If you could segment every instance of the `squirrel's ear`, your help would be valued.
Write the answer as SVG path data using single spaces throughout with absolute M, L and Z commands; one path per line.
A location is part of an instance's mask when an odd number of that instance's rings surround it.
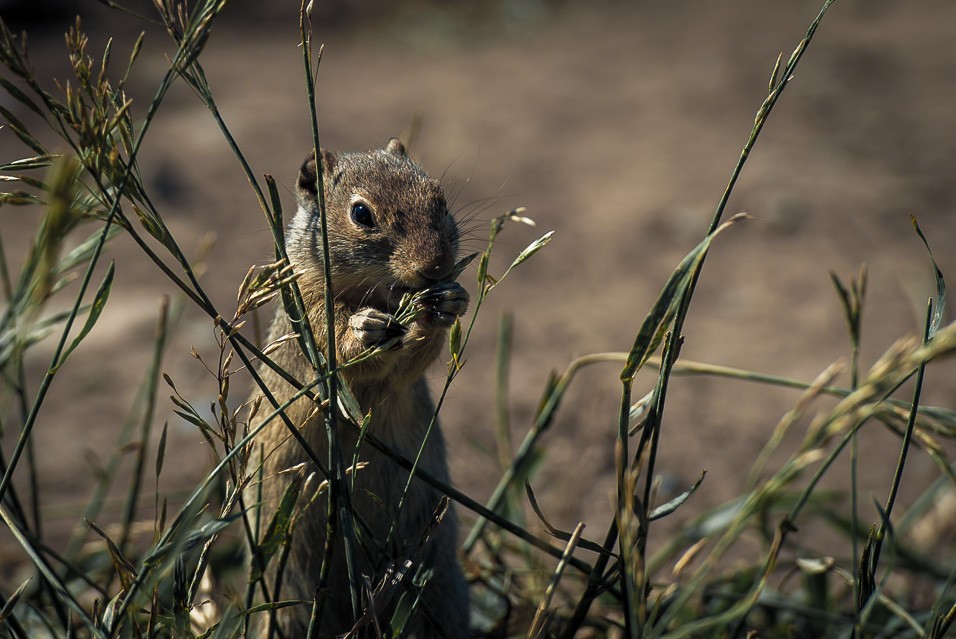
M 317 199 L 317 175 L 314 149 L 301 166 L 297 181 L 297 190 L 300 198 L 307 198 L 311 200 Z M 329 175 L 334 169 L 337 159 L 333 153 L 324 149 L 320 149 L 322 160 L 322 169 L 323 175 Z
M 390 138 L 385 148 L 388 153 L 399 155 L 403 157 L 407 156 L 406 150 L 404 146 L 398 138 L 394 138 Z

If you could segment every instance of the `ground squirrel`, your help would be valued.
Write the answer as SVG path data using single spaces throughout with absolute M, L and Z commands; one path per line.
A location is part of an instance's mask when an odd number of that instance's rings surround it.
M 469 294 L 454 280 L 459 231 L 438 182 L 408 157 L 401 142 L 392 138 L 385 148 L 369 152 L 336 154 L 320 150 L 327 218 L 334 299 L 335 346 L 339 365 L 376 345 L 392 344 L 391 348 L 342 371 L 360 406 L 372 416 L 369 433 L 414 460 L 435 409 L 423 374 L 443 349 L 448 329 L 468 308 Z M 419 479 L 413 481 L 396 524 L 391 547 L 374 549 L 375 544 L 360 544 L 356 552 L 359 571 L 374 588 L 388 570 L 411 558 L 419 564 L 425 556 L 434 568 L 411 628 L 414 637 L 464 637 L 468 635 L 468 598 L 466 584 L 457 560 L 457 520 L 450 509 L 422 552 L 420 545 L 442 495 Z M 324 273 L 318 204 L 316 160 L 314 152 L 301 167 L 296 187 L 299 208 L 287 231 L 286 245 L 317 342 L 325 349 Z M 387 537 L 409 473 L 367 444 L 363 444 L 358 457 L 369 464 L 354 476 L 353 509 L 380 545 Z M 325 539 L 326 509 L 323 499 L 312 506 L 294 532 L 280 599 L 312 600 L 318 583 Z M 264 531 L 291 477 L 279 472 L 309 460 L 279 420 L 273 420 L 255 441 L 264 451 L 260 534 Z M 348 632 L 352 616 L 346 565 L 341 540 L 337 540 L 324 615 L 316 636 L 325 638 Z M 327 436 L 321 412 L 303 425 L 315 405 L 302 399 L 286 411 L 323 462 L 328 458 Z M 419 467 L 444 482 L 449 480 L 444 440 L 439 428 L 432 428 Z M 271 354 L 275 361 L 303 382 L 312 381 L 312 371 L 294 339 Z M 307 604 L 278 610 L 278 624 L 286 639 L 305 638 L 311 611 Z M 428 288 L 424 315 L 405 327 L 393 317 L 403 294 Z M 262 368 L 262 378 L 281 403 L 289 399 L 295 390 L 271 370 Z M 279 308 L 270 332 L 270 341 L 292 332 L 286 313 Z M 339 439 L 348 465 L 358 439 L 350 429 L 339 427 Z M 392 611 L 380 609 L 378 619 L 387 622 Z M 275 582 L 274 561 L 269 583 Z

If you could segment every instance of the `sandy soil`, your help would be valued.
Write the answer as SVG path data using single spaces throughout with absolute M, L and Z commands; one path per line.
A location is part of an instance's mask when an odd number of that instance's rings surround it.
M 513 438 L 523 438 L 550 369 L 562 370 L 576 355 L 626 349 L 672 267 L 701 239 L 762 101 L 777 53 L 788 56 L 820 6 L 817 0 L 564 4 L 528 0 L 478 4 L 459 14 L 425 3 L 382 15 L 370 11 L 327 22 L 317 32 L 326 47 L 319 77 L 319 107 L 323 144 L 342 150 L 371 148 L 404 131 L 416 113 L 424 119 L 413 154 L 446 184 L 468 226 L 467 249 L 483 245 L 489 218 L 523 205 L 539 228 L 513 227 L 502 237 L 493 270 L 500 273 L 514 254 L 547 229 L 556 231 L 553 242 L 494 292 L 478 324 L 465 368 L 451 392 L 443 418 L 458 486 L 484 499 L 497 479 L 492 408 L 495 332 L 502 313 L 515 314 L 510 400 Z M 828 272 L 848 278 L 865 262 L 871 272 L 862 357 L 867 366 L 900 335 L 915 331 L 933 285 L 925 253 L 910 225 L 908 213 L 917 213 L 945 273 L 956 273 L 952 241 L 956 226 L 956 82 L 956 4 L 943 0 L 903 3 L 880 0 L 842 0 L 833 7 L 750 159 L 727 211 L 753 215 L 715 242 L 685 329 L 683 357 L 806 379 L 849 352 L 846 330 Z M 92 484 L 91 458 L 104 460 L 111 450 L 147 362 L 160 298 L 176 293 L 127 238 L 118 237 L 109 251 L 119 270 L 104 318 L 58 377 L 34 431 L 51 531 L 72 527 Z M 214 233 L 203 282 L 225 314 L 234 308 L 236 290 L 249 265 L 269 260 L 271 239 L 255 199 L 215 125 L 196 97 L 180 85 L 170 94 L 141 158 L 160 210 L 189 252 Z M 295 172 L 310 143 L 294 2 L 270 15 L 237 1 L 209 41 L 204 66 L 223 115 L 256 172 L 275 174 L 289 209 Z M 796 393 L 737 382 L 680 377 L 671 387 L 657 468 L 673 491 L 687 486 L 706 468 L 708 478 L 678 521 L 738 494 L 752 460 Z M 567 528 L 584 519 L 592 536 L 602 536 L 612 488 L 618 366 L 604 364 L 581 374 L 547 440 L 549 452 L 533 484 L 553 523 Z M 214 400 L 216 386 L 188 350 L 216 358 L 211 321 L 188 308 L 163 365 L 197 407 Z M 188 487 L 208 470 L 210 456 L 195 428 L 177 418 L 164 398 L 157 409 L 158 422 L 169 421 L 170 443 L 161 489 L 172 492 Z M 897 440 L 873 425 L 863 444 L 865 494 L 883 500 L 897 453 Z M 130 89 L 141 117 L 172 49 L 162 33 L 151 29 Z M 140 23 L 96 8 L 85 18 L 94 52 L 101 51 L 107 35 L 118 35 L 113 56 L 120 61 Z M 61 29 L 35 27 L 30 46 L 41 75 L 66 78 Z M 4 247 L 16 258 L 36 219 L 8 208 L 0 218 Z M 945 363 L 930 370 L 926 401 L 951 406 L 956 377 Z M 907 471 L 904 499 L 919 493 L 936 474 L 926 455 L 915 454 Z M 29 362 L 32 390 L 50 360 L 51 342 L 35 348 Z M 22 153 L 12 135 L 2 132 L 4 158 Z M 635 397 L 652 388 L 652 376 L 640 376 Z M 845 474 L 837 472 L 831 486 L 846 487 Z M 463 276 L 472 291 L 474 271 Z

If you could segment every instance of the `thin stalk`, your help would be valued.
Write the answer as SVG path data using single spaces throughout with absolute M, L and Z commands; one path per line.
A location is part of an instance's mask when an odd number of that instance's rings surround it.
M 855 435 L 851 441 L 850 461 L 851 481 L 851 519 L 854 524 L 854 530 L 858 517 L 858 441 Z M 855 390 L 858 385 L 858 364 L 859 350 L 857 346 L 854 346 L 851 351 L 851 390 Z M 858 546 L 856 536 L 854 536 L 852 544 L 853 566 L 853 574 L 858 574 Z M 856 590 L 859 584 L 853 584 Z
M 25 527 L 28 523 L 26 511 L 20 499 L 19 494 L 15 486 L 11 485 L 9 492 L 5 497 L 8 503 L 8 506 L 12 509 L 12 513 Z M 0 472 L 6 472 L 9 465 L 0 449 Z M 10 385 L 16 387 L 17 382 L 12 381 Z M 0 422 L 0 434 L 3 430 L 2 425 Z M 16 389 L 16 393 L 20 393 L 20 389 Z
M 842 303 L 850 339 L 850 386 L 852 391 L 858 388 L 861 323 L 861 315 L 866 282 L 866 267 L 861 267 L 859 279 L 850 281 L 849 291 L 839 280 L 835 274 L 831 273 L 832 280 Z M 855 432 L 851 436 L 850 449 L 850 519 L 851 531 L 858 528 L 859 514 L 858 491 L 858 439 Z M 854 534 L 851 538 L 851 547 L 852 575 L 859 575 L 859 549 L 858 536 Z M 851 585 L 854 591 L 854 601 L 860 601 L 860 582 L 855 577 Z M 850 635 L 857 637 L 862 631 L 855 611 L 854 627 Z
M 649 532 L 652 491 L 656 458 L 658 449 L 660 433 L 660 416 L 655 413 L 655 407 L 664 407 L 667 388 L 666 383 L 678 354 L 676 351 L 680 346 L 680 342 L 676 342 L 676 349 L 672 350 L 675 345 L 670 339 L 666 339 L 658 381 L 651 402 L 651 411 L 642 434 L 641 444 L 635 454 L 635 459 L 639 460 L 643 457 L 647 434 L 653 423 L 654 427 L 650 432 L 650 446 L 647 457 L 647 466 L 644 470 L 645 483 L 643 501 L 640 505 L 642 511 L 640 521 L 641 525 L 637 537 L 637 549 L 640 565 L 644 567 L 643 577 L 639 585 L 639 602 L 641 614 L 640 634 L 643 635 L 648 618 L 647 609 L 647 597 L 650 591 L 651 574 L 646 570 L 647 564 L 646 551 Z M 622 563 L 622 575 L 629 568 Z
M 166 347 L 169 311 L 169 299 L 164 297 L 161 304 L 154 343 L 153 356 L 147 380 L 146 393 L 146 403 L 144 409 L 140 437 L 141 444 L 137 452 L 132 484 L 128 493 L 123 515 L 122 533 L 118 545 L 121 554 L 125 554 L 130 535 L 132 523 L 135 517 L 138 498 L 145 470 L 146 452 L 152 428 L 159 378 L 162 365 L 162 357 Z
M 858 444 L 857 429 L 853 429 L 851 437 L 850 462 L 850 507 L 851 529 L 856 531 L 859 519 L 858 486 Z M 860 594 L 859 571 L 860 556 L 858 535 L 852 533 L 851 538 L 852 572 L 854 576 L 852 585 L 853 589 L 854 601 L 859 601 Z M 850 375 L 850 390 L 856 390 L 859 382 L 859 357 L 860 349 L 859 338 L 852 340 L 851 346 Z M 854 634 L 858 635 L 863 630 L 858 625 L 858 616 L 854 610 Z
M 279 560 L 273 585 L 273 601 L 281 601 L 281 596 L 284 576 L 287 565 L 288 558 L 292 548 L 291 538 L 288 542 L 283 545 Z M 277 634 L 282 638 L 282 632 L 278 625 L 277 620 L 276 609 L 271 609 L 269 616 L 269 633 L 267 639 L 273 639 L 273 636 Z M 290 534 L 294 535 L 294 531 Z
M 26 451 L 30 493 L 30 504 L 35 534 L 38 539 L 42 538 L 42 524 L 40 504 L 41 502 L 35 446 L 31 437 L 27 443 Z M 24 421 L 28 415 L 26 378 L 22 356 L 22 352 L 17 358 L 16 367 L 18 380 L 17 389 L 18 403 L 21 417 Z
M 356 540 L 348 486 L 344 479 L 344 465 L 337 434 L 338 394 L 338 379 L 336 375 L 329 375 L 326 388 L 330 407 L 325 412 L 325 423 L 329 445 L 329 468 L 331 472 L 329 489 L 326 540 L 326 552 L 320 576 L 320 584 L 324 584 L 330 567 L 334 543 L 336 522 L 341 526 L 345 558 L 348 574 L 353 620 L 358 619 L 361 612 L 359 593 L 361 580 L 355 558 Z M 312 67 L 312 51 L 311 4 L 303 0 L 300 9 L 300 31 L 316 167 L 316 185 L 321 231 L 326 329 L 326 361 L 329 370 L 335 371 L 336 365 L 334 297 L 321 150 L 315 96 L 315 86 Z M 322 57 L 322 47 L 319 48 L 315 70 L 316 74 Z
M 264 601 L 274 601 L 269 592 L 268 585 L 265 578 L 265 567 L 260 556 L 252 550 L 259 546 L 259 535 L 261 528 L 261 508 L 256 507 L 254 523 L 251 527 L 248 519 L 249 507 L 244 502 L 244 496 L 240 495 L 240 507 L 244 515 L 242 520 L 248 547 L 252 556 L 252 561 L 250 565 L 250 576 L 253 570 L 258 571 L 261 576 L 258 581 L 261 585 Z M 250 578 L 246 592 L 245 606 L 247 610 L 253 606 L 255 596 L 256 582 Z M 256 485 L 256 504 L 262 504 L 262 495 L 263 465 L 259 464 L 255 472 L 258 477 Z M 259 459 L 263 459 L 265 455 L 264 444 L 259 443 Z M 248 614 L 244 620 L 244 629 L 248 636 L 249 619 Z
M 709 229 L 708 234 L 716 231 L 736 183 L 766 121 L 776 104 L 780 96 L 792 80 L 794 71 L 802 58 L 825 14 L 835 0 L 826 0 L 804 36 L 792 54 L 780 77 L 779 83 L 772 87 L 768 96 L 758 111 L 753 129 L 747 142 L 742 150 L 725 191 L 718 204 Z M 688 298 L 692 295 L 694 286 L 688 293 Z
M 496 360 L 495 393 L 496 439 L 499 461 L 503 471 L 509 467 L 513 449 L 511 438 L 509 410 L 509 369 L 512 345 L 513 319 L 511 313 L 503 313 L 499 322 L 497 355 Z
M 188 594 L 188 601 L 192 602 L 196 599 L 201 583 L 202 578 L 208 565 L 212 548 L 215 542 L 218 538 L 218 535 L 213 535 L 204 543 L 191 580 L 187 590 Z M 223 501 L 223 505 L 220 509 L 220 519 L 227 518 L 237 504 L 240 502 L 244 485 L 242 484 L 234 484 L 235 488 L 231 492 L 226 495 Z
M 0 235 L 0 286 L 2 286 L 4 295 L 8 303 L 12 302 L 13 293 L 11 277 L 2 239 L 2 235 Z
M 324 598 L 319 593 L 317 589 L 313 599 L 313 604 L 307 631 L 306 639 L 313 639 L 317 625 L 317 621 L 321 616 L 322 613 L 321 608 L 324 602 Z
M 897 464 L 881 522 L 875 540 L 871 563 L 870 574 L 875 574 L 875 570 L 878 564 L 888 525 L 898 494 L 904 468 L 915 428 L 916 417 L 920 400 L 926 365 L 926 361 L 918 365 L 912 405 Z M 933 302 L 931 298 L 928 303 L 922 344 L 925 346 L 929 341 L 932 322 Z
M 618 415 L 618 426 L 615 450 L 616 486 L 616 520 L 628 515 L 629 505 L 632 501 L 628 479 L 628 452 L 632 382 L 633 378 L 629 375 L 622 377 L 622 389 Z M 624 635 L 633 639 L 638 638 L 638 629 L 635 616 L 636 612 L 631 606 L 637 602 L 638 594 L 633 572 L 630 563 L 624 559 L 632 554 L 628 544 L 628 529 L 624 527 L 626 522 L 616 524 L 616 529 L 622 532 L 619 536 L 619 553 L 621 557 L 621 569 L 619 574 L 624 622 Z M 639 522 L 642 531 L 646 522 Z M 646 428 L 652 428 L 650 419 Z

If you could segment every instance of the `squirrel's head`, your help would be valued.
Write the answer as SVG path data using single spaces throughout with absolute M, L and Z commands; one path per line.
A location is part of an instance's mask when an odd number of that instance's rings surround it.
M 324 149 L 320 150 L 333 285 L 336 297 L 360 303 L 377 300 L 390 305 L 405 292 L 421 290 L 452 275 L 458 246 L 458 230 L 439 183 L 408 157 L 401 142 L 393 137 L 384 148 L 368 152 L 335 154 Z M 317 162 L 313 151 L 301 167 L 296 186 L 299 207 L 286 242 L 290 257 L 304 272 L 317 273 L 321 282 L 322 264 L 322 243 L 317 184 Z

